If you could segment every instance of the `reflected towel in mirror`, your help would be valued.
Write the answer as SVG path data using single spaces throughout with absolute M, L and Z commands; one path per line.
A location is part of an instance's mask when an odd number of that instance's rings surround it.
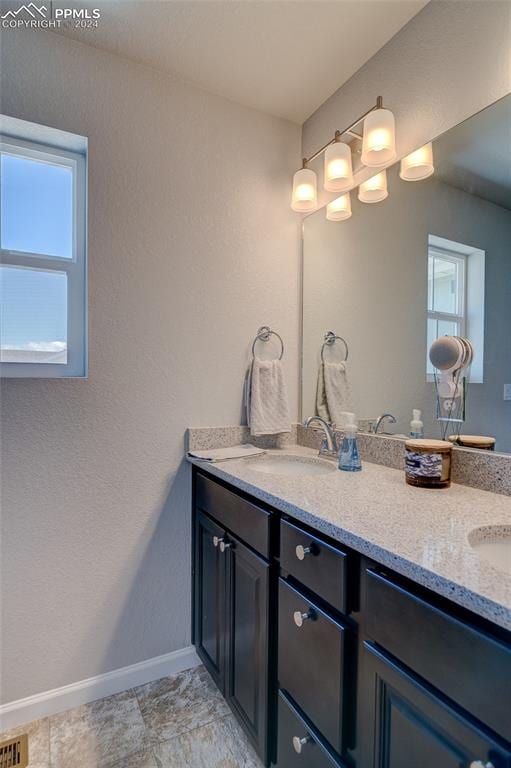
M 352 411 L 352 400 L 346 362 L 331 363 L 323 362 L 319 365 L 316 395 L 316 414 L 331 423 L 340 425 L 342 421 L 341 412 Z

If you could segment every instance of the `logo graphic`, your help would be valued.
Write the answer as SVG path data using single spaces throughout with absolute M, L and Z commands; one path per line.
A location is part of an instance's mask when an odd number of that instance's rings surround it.
M 35 2 L 31 1 L 18 6 L 13 0 L 7 0 L 11 8 L 0 15 L 0 28 L 33 28 L 54 29 L 63 26 L 68 27 L 92 29 L 97 28 L 101 13 L 100 9 L 96 8 L 58 7 L 53 10 L 51 0 L 49 1 L 50 12 L 45 4 L 39 5 Z M 0 0 L 0 4 L 4 4 L 4 0 Z
M 16 10 L 10 10 L 8 11 L 0 17 L 2 20 L 10 18 L 15 19 L 24 12 L 31 16 L 34 20 L 40 17 L 46 18 L 47 7 L 43 5 L 39 7 L 33 2 L 31 2 L 27 5 L 23 4 Z

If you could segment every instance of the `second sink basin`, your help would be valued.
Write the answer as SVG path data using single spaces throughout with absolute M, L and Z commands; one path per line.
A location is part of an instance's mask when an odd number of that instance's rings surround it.
M 322 459 L 310 457 L 291 455 L 280 455 L 280 456 L 268 454 L 256 459 L 251 459 L 247 460 L 247 465 L 252 469 L 259 472 L 270 474 L 286 476 L 307 476 L 328 474 L 337 471 L 336 464 Z
M 497 569 L 511 574 L 511 525 L 493 525 L 477 528 L 471 531 L 468 536 L 469 542 L 471 546 L 483 560 Z

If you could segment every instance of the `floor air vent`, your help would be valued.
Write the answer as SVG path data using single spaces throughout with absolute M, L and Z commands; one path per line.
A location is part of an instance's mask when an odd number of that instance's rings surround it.
M 25 768 L 28 764 L 28 736 L 24 734 L 15 738 L 0 743 L 0 768 Z

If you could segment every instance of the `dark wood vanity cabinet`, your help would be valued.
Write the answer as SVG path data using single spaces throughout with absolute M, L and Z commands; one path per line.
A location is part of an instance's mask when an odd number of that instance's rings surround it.
M 217 542 L 225 537 L 225 531 L 207 516 L 196 510 L 194 530 L 194 640 L 197 652 L 224 696 L 226 692 L 226 632 L 227 610 L 227 558 L 223 556 Z
M 265 765 L 289 768 L 511 768 L 511 635 L 317 532 L 194 468 L 194 641 L 197 651 Z
M 266 761 L 268 747 L 268 729 L 267 725 L 269 706 L 268 696 L 269 630 L 269 564 L 233 537 L 229 553 L 227 587 L 227 655 L 226 698 L 255 745 L 260 756 Z
M 257 544 L 267 552 L 269 544 L 269 513 L 239 497 L 203 475 L 196 475 L 194 485 L 194 554 L 193 558 L 194 612 L 193 634 L 197 652 L 247 734 L 264 763 L 268 763 L 269 738 L 268 734 L 269 700 L 270 562 L 241 540 L 240 536 L 251 538 L 254 531 Z
M 485 768 L 490 765 L 496 768 L 508 768 L 510 764 L 510 754 L 501 742 L 466 715 L 455 708 L 437 692 L 376 645 L 366 641 L 362 645 L 361 665 L 365 676 L 363 695 L 366 710 L 361 721 L 360 737 L 361 747 L 357 765 L 382 768 L 404 768 L 433 766 L 437 768 Z
M 511 646 L 508 635 L 416 585 L 369 561 L 363 560 L 361 567 L 359 664 L 356 762 L 357 768 L 429 768 L 511 768 Z

